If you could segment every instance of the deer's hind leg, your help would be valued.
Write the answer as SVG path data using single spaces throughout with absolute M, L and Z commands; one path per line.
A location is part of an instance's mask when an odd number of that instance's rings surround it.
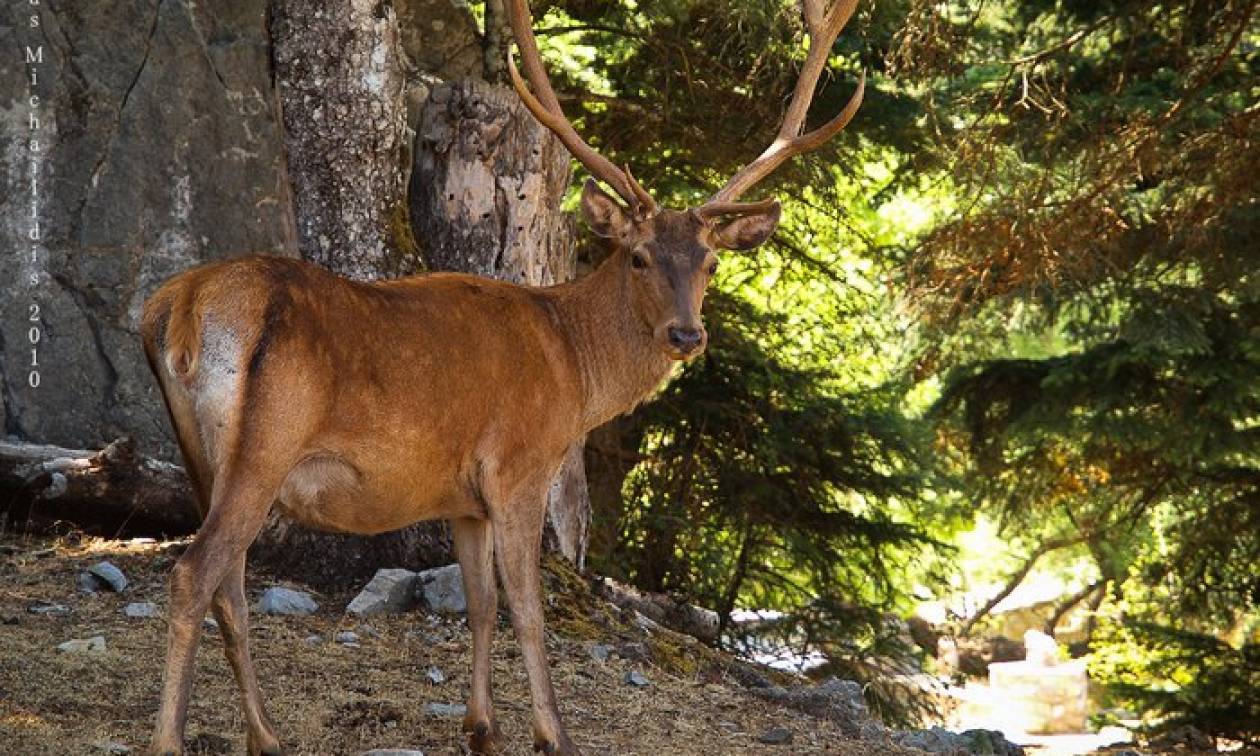
M 196 649 L 207 604 L 212 607 L 224 639 L 225 653 L 241 691 L 248 730 L 248 745 L 250 754 L 278 754 L 282 752 L 272 724 L 265 713 L 248 646 L 248 610 L 244 590 L 245 553 L 266 518 L 280 475 L 237 463 L 238 470 L 225 470 L 215 460 L 220 458 L 219 450 L 210 446 L 220 439 L 218 433 L 202 433 L 207 425 L 225 427 L 230 419 L 224 407 L 199 407 L 191 390 L 167 372 L 158 370 L 160 383 L 175 429 L 203 522 L 194 542 L 175 565 L 170 577 L 170 611 L 167 660 L 163 680 L 161 707 L 151 749 L 158 754 L 180 754 Z
M 273 725 L 266 712 L 250 654 L 248 635 L 248 606 L 244 589 L 246 555 L 241 553 L 214 593 L 212 607 L 223 637 L 226 655 L 241 693 L 248 732 L 247 739 L 249 756 L 279 756 L 283 751 Z
M 161 697 L 161 706 L 151 751 L 158 754 L 180 754 L 196 650 L 200 636 L 202 619 L 224 583 L 234 571 L 243 576 L 245 552 L 265 521 L 280 478 L 254 470 L 241 470 L 239 475 L 222 476 L 216 484 L 209 513 L 192 544 L 178 560 L 171 572 L 168 645 Z M 245 673 L 237 672 L 238 680 L 251 681 L 253 675 L 247 649 L 247 624 L 243 614 L 235 611 L 238 599 L 243 606 L 243 583 L 234 576 L 214 608 L 228 621 L 222 625 L 229 659 Z M 257 742 L 251 721 L 251 749 L 278 745 Z M 275 741 L 268 724 L 262 731 Z

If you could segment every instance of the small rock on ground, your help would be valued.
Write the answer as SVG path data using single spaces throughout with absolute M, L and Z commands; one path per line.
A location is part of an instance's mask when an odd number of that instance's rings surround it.
M 383 613 L 391 613 L 403 611 L 414 603 L 417 573 L 404 569 L 380 569 L 369 582 L 347 607 L 347 612 L 362 617 Z
M 275 615 L 308 615 L 313 613 L 318 609 L 318 605 L 308 593 L 277 586 L 273 586 L 265 590 L 258 602 L 257 609 L 260 613 Z
M 67 614 L 71 611 L 69 607 L 56 603 L 38 601 L 27 606 L 27 611 L 34 614 L 47 615 L 62 615 Z
M 102 561 L 88 568 L 88 572 L 102 581 L 112 590 L 116 592 L 121 592 L 125 590 L 128 584 L 128 580 L 122 570 L 111 563 L 107 561 Z
M 127 745 L 113 741 L 98 741 L 92 745 L 94 750 L 113 756 L 120 756 L 131 753 L 132 749 Z
M 428 714 L 439 717 L 463 717 L 467 712 L 467 707 L 463 704 L 429 703 L 424 705 L 423 710 Z
M 338 643 L 350 647 L 360 647 L 360 638 L 358 634 L 352 631 L 343 631 L 337 633 L 334 639 Z
M 359 756 L 424 756 L 423 752 L 419 750 L 405 749 L 376 749 L 364 752 Z
M 106 642 L 103 636 L 98 636 L 100 635 L 85 639 L 73 639 L 62 643 L 57 646 L 58 652 L 79 653 L 103 653 L 106 649 Z
M 625 682 L 636 687 L 644 687 L 650 685 L 650 681 L 643 675 L 637 671 L 631 670 L 626 673 L 625 678 Z
M 130 618 L 153 618 L 159 616 L 159 609 L 153 602 L 134 602 L 126 605 L 123 610 L 125 615 Z
M 451 614 L 465 613 L 467 606 L 464 592 L 461 569 L 457 563 L 442 567 L 423 571 L 418 574 L 415 584 L 416 597 L 435 612 Z
M 606 644 L 592 644 L 587 651 L 593 660 L 601 662 L 606 662 L 609 658 L 612 648 Z
M 428 678 L 433 685 L 440 685 L 446 681 L 446 677 L 443 671 L 437 667 L 430 667 L 426 674 Z
M 791 731 L 784 727 L 772 727 L 764 732 L 758 739 L 758 742 L 765 744 L 777 745 L 790 744 L 793 739 L 793 735 Z

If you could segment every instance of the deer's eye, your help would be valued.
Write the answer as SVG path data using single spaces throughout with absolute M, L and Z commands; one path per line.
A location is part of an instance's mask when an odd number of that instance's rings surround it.
M 718 267 L 718 263 L 715 259 L 714 261 L 710 263 L 707 269 L 708 276 L 711 277 L 715 275 L 717 271 Z
M 631 263 L 633 268 L 637 270 L 643 270 L 649 267 L 650 263 L 645 255 L 635 252 L 633 254 Z

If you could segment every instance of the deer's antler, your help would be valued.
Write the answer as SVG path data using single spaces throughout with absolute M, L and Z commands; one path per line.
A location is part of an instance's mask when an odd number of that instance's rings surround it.
M 828 7 L 825 0 L 802 0 L 806 25 L 810 38 L 810 47 L 783 122 L 775 140 L 758 158 L 734 175 L 698 212 L 704 217 L 759 212 L 763 203 L 738 203 L 738 198 L 792 157 L 818 148 L 844 129 L 856 113 L 864 96 L 865 74 L 860 78 L 856 92 L 838 115 L 826 124 L 808 133 L 801 133 L 820 77 L 825 68 L 832 45 L 854 12 L 858 0 L 836 0 Z
M 522 78 L 510 51 L 508 57 L 508 68 L 514 87 L 526 106 L 541 123 L 555 134 L 570 153 L 584 165 L 594 177 L 607 183 L 627 204 L 633 212 L 641 218 L 653 215 L 658 211 L 657 203 L 634 178 L 628 168 L 620 169 L 585 142 L 562 111 L 543 64 L 532 29 L 532 20 L 526 0 L 505 0 L 509 19 L 532 92 Z

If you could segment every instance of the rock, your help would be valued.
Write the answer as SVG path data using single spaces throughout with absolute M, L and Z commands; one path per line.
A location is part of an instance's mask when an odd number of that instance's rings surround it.
M 433 685 L 440 685 L 446 681 L 446 676 L 440 668 L 434 667 L 430 667 L 426 674 L 427 677 Z
M 356 648 L 360 647 L 360 638 L 358 634 L 352 631 L 343 631 L 337 633 L 334 638 L 337 643 L 349 647 Z
M 374 749 L 369 751 L 364 752 L 359 756 L 424 756 L 423 752 L 419 750 L 409 749 Z
M 114 756 L 120 756 L 131 753 L 132 749 L 127 745 L 113 741 L 104 740 L 93 743 L 93 749 Z
M 646 644 L 638 642 L 626 642 L 618 645 L 616 652 L 619 657 L 628 661 L 647 662 L 651 661 L 651 652 Z
M 451 564 L 443 567 L 422 571 L 417 576 L 415 583 L 416 597 L 434 612 L 452 614 L 464 613 L 467 607 L 462 578 L 462 574 L 458 564 Z
M 266 0 L 240 0 L 230 12 L 212 13 L 193 5 L 145 3 L 42 6 L 43 28 L 57 30 L 41 38 L 40 105 L 29 111 L 42 125 L 32 134 L 26 108 L 7 107 L 0 115 L 0 145 L 19 145 L 38 135 L 42 148 L 17 162 L 6 153 L 7 170 L 0 173 L 0 297 L 9 309 L 37 291 L 43 317 L 57 337 L 41 340 L 39 362 L 46 365 L 38 391 L 8 391 L 2 412 L 6 430 L 22 437 L 74 448 L 99 447 L 123 433 L 134 436 L 141 451 L 175 461 L 178 451 L 136 333 L 141 303 L 166 278 L 193 265 L 250 251 L 285 254 L 288 247 L 289 186 L 283 158 L 283 138 L 273 105 Z M 0 364 L 0 386 L 25 386 L 28 369 L 13 346 L 26 341 L 29 321 L 10 315 L 0 319 L 0 342 L 10 346 Z M 31 264 L 27 235 L 32 173 L 38 180 L 43 237 L 38 262 Z M 15 64 L 0 77 L 0 103 L 26 102 L 30 86 Z M 88 40 L 111 40 L 111 44 L 82 44 Z M 39 278 L 30 290 L 28 273 Z
M 88 568 L 87 572 L 101 582 L 103 586 L 115 592 L 121 592 L 125 590 L 129 582 L 121 570 L 108 561 L 102 561 Z
M 793 740 L 793 735 L 791 731 L 783 727 L 772 727 L 758 737 L 758 742 L 765 744 L 776 745 L 790 744 Z
M 27 606 L 27 611 L 34 614 L 54 616 L 67 614 L 71 611 L 69 607 L 58 603 L 38 601 Z
M 423 709 L 427 714 L 438 717 L 463 717 L 467 712 L 467 707 L 463 704 L 429 703 L 424 705 Z
M 103 588 L 103 584 L 97 577 L 86 571 L 80 571 L 76 577 L 76 585 L 80 591 L 91 594 Z
M 403 611 L 415 602 L 415 585 L 417 573 L 404 569 L 380 569 L 369 582 L 347 607 L 347 612 L 361 617 L 365 617 L 380 613 L 394 613 Z
M 777 686 L 749 689 L 756 695 L 837 724 L 846 736 L 861 740 L 881 740 L 887 735 L 888 729 L 870 713 L 862 694 L 862 686 L 856 682 L 832 677 L 816 685 L 805 685 L 788 688 Z
M 651 684 L 649 680 L 639 672 L 634 670 L 626 672 L 624 679 L 626 683 L 636 687 L 645 687 Z
M 123 610 L 124 614 L 130 618 L 155 618 L 161 616 L 158 608 L 153 602 L 134 602 L 126 605 Z
M 312 614 L 318 609 L 318 605 L 308 593 L 277 586 L 273 586 L 264 591 L 257 605 L 257 609 L 260 613 L 274 615 L 291 615 L 302 616 Z
M 323 640 L 321 636 L 317 634 L 312 634 L 307 636 L 303 641 L 309 645 L 314 645 L 319 644 Z
M 1009 756 L 1024 756 L 1023 748 L 1006 740 L 1001 732 L 975 729 L 959 733 L 955 733 L 938 726 L 925 730 L 903 730 L 892 733 L 891 738 L 895 743 L 908 748 L 915 748 L 929 753 L 954 755 L 959 754 Z
M 202 624 L 203 630 L 207 632 L 216 632 L 220 628 L 217 622 L 214 618 L 204 617 Z
M 606 644 L 592 644 L 588 649 L 588 653 L 593 660 L 600 662 L 606 662 L 609 658 L 612 647 Z
M 100 635 L 85 639 L 73 639 L 62 643 L 57 646 L 58 652 L 71 653 L 103 653 L 106 649 L 106 642 L 103 636 L 98 636 Z

